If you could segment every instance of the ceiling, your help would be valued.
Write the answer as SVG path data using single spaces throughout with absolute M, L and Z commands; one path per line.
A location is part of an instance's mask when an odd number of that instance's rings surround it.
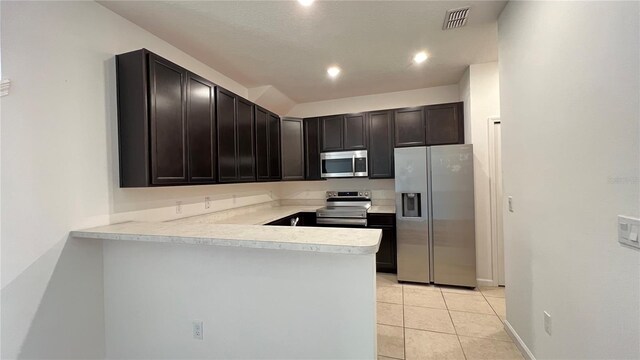
M 457 83 L 468 65 L 497 60 L 497 18 L 507 1 L 317 1 L 307 8 L 294 1 L 98 1 L 103 5 L 248 88 L 271 85 L 298 103 L 446 85 Z M 446 10 L 466 6 L 472 5 L 466 27 L 443 31 L 442 26 Z M 419 66 L 412 63 L 412 55 L 424 49 L 431 57 Z M 343 71 L 337 79 L 329 79 L 325 71 L 329 65 L 339 65 Z

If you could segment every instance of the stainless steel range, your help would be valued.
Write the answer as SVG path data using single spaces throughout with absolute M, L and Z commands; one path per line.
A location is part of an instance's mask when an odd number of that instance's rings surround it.
M 316 211 L 316 219 L 318 225 L 351 226 L 358 227 L 367 227 L 367 213 L 371 206 L 371 191 L 365 190 L 360 191 L 326 191 L 326 206 Z

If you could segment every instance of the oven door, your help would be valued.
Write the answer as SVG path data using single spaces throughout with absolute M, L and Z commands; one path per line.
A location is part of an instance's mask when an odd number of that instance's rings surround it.
M 347 151 L 345 152 L 341 152 L 321 153 L 321 176 L 324 178 L 368 177 L 367 151 Z

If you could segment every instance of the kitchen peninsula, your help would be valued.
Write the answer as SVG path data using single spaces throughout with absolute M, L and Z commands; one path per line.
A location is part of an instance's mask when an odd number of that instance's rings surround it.
M 73 237 L 103 240 L 105 330 L 113 352 L 106 355 L 115 358 L 179 358 L 182 346 L 196 347 L 200 358 L 374 358 L 376 353 L 376 312 L 375 257 L 381 240 L 381 230 L 277 226 L 260 226 L 276 220 L 274 216 L 285 217 L 304 211 L 315 211 L 315 207 L 283 206 L 231 216 L 221 216 L 215 213 L 162 222 L 129 222 L 73 232 Z M 202 341 L 196 341 L 191 335 L 192 325 L 202 323 Z

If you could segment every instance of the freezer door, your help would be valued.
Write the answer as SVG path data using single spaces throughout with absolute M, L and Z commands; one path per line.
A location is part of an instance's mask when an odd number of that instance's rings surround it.
M 433 279 L 435 283 L 461 286 L 476 287 L 475 215 L 474 206 L 474 189 L 473 150 L 472 145 L 447 145 L 430 147 L 431 205 L 432 218 L 433 260 Z
M 396 198 L 396 212 L 398 280 L 405 281 L 430 283 L 430 256 L 428 218 L 427 167 L 427 147 L 414 147 L 412 148 L 397 148 L 394 153 Z

